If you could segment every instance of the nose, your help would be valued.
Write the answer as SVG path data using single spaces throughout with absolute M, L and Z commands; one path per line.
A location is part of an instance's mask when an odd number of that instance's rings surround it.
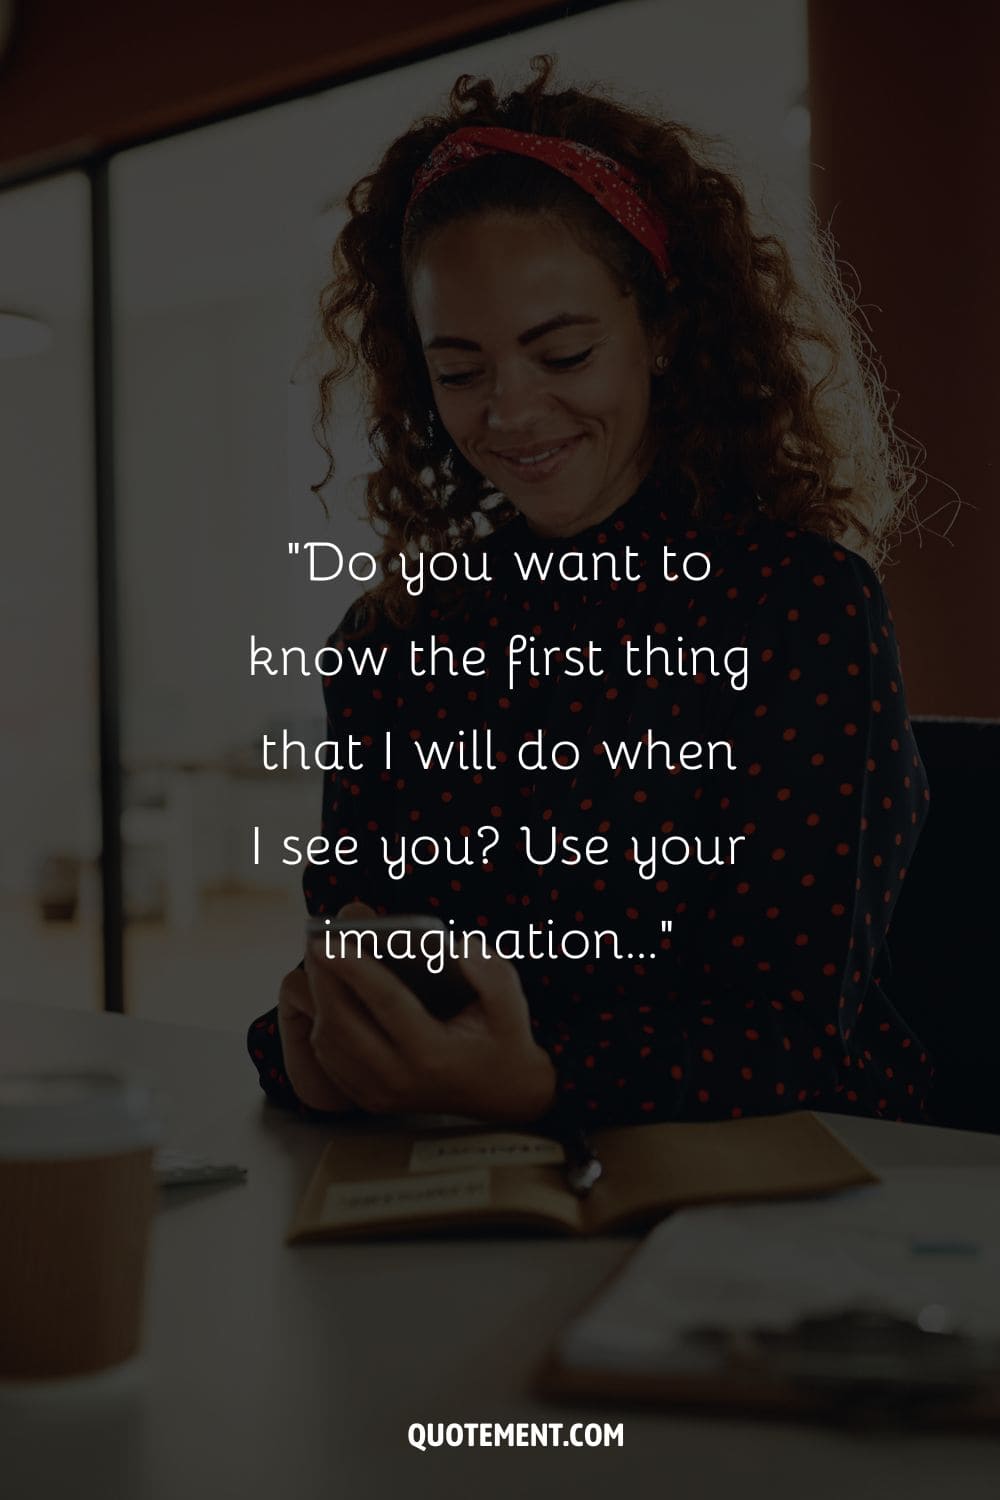
M 485 423 L 492 434 L 523 435 L 536 427 L 541 414 L 541 393 L 536 383 L 529 375 L 498 372 L 494 377 L 486 398 Z

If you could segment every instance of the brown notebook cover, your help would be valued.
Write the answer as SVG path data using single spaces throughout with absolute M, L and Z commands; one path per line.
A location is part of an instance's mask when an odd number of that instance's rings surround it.
M 526 1129 L 488 1127 L 425 1131 L 341 1127 L 325 1149 L 289 1233 L 289 1242 L 515 1225 L 572 1234 L 592 1234 L 651 1224 L 678 1207 L 728 1200 L 782 1198 L 819 1194 L 878 1180 L 814 1114 L 797 1112 L 710 1123 L 664 1123 L 597 1130 L 589 1138 L 604 1170 L 588 1196 L 576 1197 L 566 1182 L 564 1149 L 555 1138 Z

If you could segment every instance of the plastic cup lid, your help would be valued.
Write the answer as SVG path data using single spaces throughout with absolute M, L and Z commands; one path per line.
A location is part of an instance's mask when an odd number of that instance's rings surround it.
M 63 1072 L 59 1073 L 0 1074 L 0 1159 L 66 1159 L 114 1154 L 156 1145 L 160 1133 L 152 1116 L 148 1091 L 134 1082 L 106 1072 Z

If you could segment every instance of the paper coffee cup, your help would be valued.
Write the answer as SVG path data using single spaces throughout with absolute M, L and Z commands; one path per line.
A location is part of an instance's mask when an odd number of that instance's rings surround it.
M 104 1073 L 0 1075 L 0 1380 L 19 1380 L 76 1376 L 110 1368 L 138 1353 L 154 1192 L 152 1160 L 157 1133 L 144 1089 Z

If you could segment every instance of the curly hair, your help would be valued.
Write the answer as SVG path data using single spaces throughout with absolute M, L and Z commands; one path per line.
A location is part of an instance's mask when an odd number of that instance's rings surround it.
M 429 235 L 445 224 L 493 210 L 558 215 L 635 300 L 647 331 L 670 331 L 673 352 L 667 374 L 654 381 L 651 407 L 652 467 L 697 519 L 710 524 L 739 524 L 755 513 L 843 542 L 879 566 L 915 478 L 907 447 L 895 433 L 872 346 L 838 273 L 831 238 L 812 226 L 813 273 L 808 291 L 795 276 L 788 250 L 774 233 L 756 233 L 741 185 L 713 160 L 709 142 L 690 128 L 623 106 L 589 89 L 550 90 L 554 60 L 537 56 L 532 83 L 500 98 L 492 81 L 464 75 L 455 82 L 446 112 L 421 119 L 390 145 L 375 170 L 355 184 L 347 198 L 349 217 L 333 248 L 333 277 L 321 295 L 322 328 L 334 358 L 321 380 L 317 433 L 329 465 L 315 492 L 321 494 L 335 470 L 328 430 L 337 385 L 360 374 L 369 418 L 368 438 L 378 466 L 367 478 L 367 512 L 383 539 L 381 583 L 366 597 L 398 624 L 405 622 L 413 605 L 398 576 L 401 551 L 454 551 L 507 523 L 515 510 L 453 446 L 441 425 L 409 302 L 408 278 Z M 420 196 L 403 226 L 413 175 L 434 147 L 460 125 L 494 125 L 587 143 L 632 169 L 643 195 L 669 225 L 672 278 L 665 283 L 649 254 L 577 185 L 532 159 L 494 156 L 442 177 Z

